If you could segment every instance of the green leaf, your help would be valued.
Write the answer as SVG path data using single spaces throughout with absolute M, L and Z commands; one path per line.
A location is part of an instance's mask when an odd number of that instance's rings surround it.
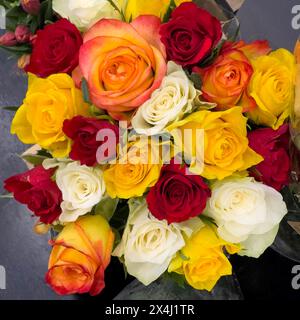
M 56 233 L 60 233 L 63 229 L 64 227 L 62 225 L 58 224 L 57 225 L 53 225 L 52 228 L 52 230 Z
M 41 6 L 40 11 L 38 17 L 38 22 L 39 28 L 43 28 L 46 23 L 47 20 L 47 22 L 51 21 L 51 22 L 55 21 L 54 10 L 53 12 L 52 5 L 52 0 L 46 0 L 41 3 Z
M 35 34 L 38 28 L 39 24 L 38 18 L 36 16 L 32 16 L 31 23 L 30 21 L 29 27 L 32 34 Z
M 115 212 L 118 205 L 119 199 L 117 198 L 113 199 L 109 197 L 107 197 L 101 201 L 95 208 L 95 214 L 101 215 L 102 216 L 108 220 L 106 221 L 110 221 Z
M 52 21 L 53 17 L 53 11 L 52 0 L 49 0 L 44 2 L 47 2 L 47 6 L 44 14 L 44 22 L 47 21 Z
M 113 228 L 112 229 L 112 230 L 115 236 L 114 246 L 114 250 L 120 243 L 122 238 L 121 237 L 120 233 L 117 229 Z
M 20 0 L 0 0 L 0 5 L 6 8 L 7 9 L 9 9 L 20 5 Z
M 48 157 L 37 155 L 31 154 L 27 154 L 29 155 L 22 155 L 21 158 L 27 162 L 35 166 L 41 165 L 42 164 L 44 160 L 48 159 Z
M 51 154 L 46 150 L 45 149 L 41 149 L 37 151 L 37 155 L 42 156 L 48 158 L 53 158 Z
M 19 106 L 5 106 L 3 107 L 0 108 L 4 110 L 16 112 L 19 108 Z
M 213 218 L 206 216 L 203 214 L 199 216 L 201 217 L 200 218 L 204 224 L 205 223 L 207 225 L 212 225 L 216 226 L 216 224 Z
M 181 288 L 185 289 L 187 285 L 187 284 L 186 280 L 184 276 L 176 273 L 174 272 L 171 273 L 165 272 L 164 275 L 165 278 L 174 282 Z
M 191 73 L 189 77 L 194 84 L 195 88 L 199 90 L 201 90 L 202 84 L 202 80 L 200 76 L 199 75 L 199 74 L 192 72 L 194 73 Z
M 190 259 L 190 258 L 184 255 L 182 251 L 179 251 L 178 253 L 180 257 L 183 261 L 189 261 Z
M 12 7 L 6 11 L 6 29 L 12 31 L 14 31 L 18 25 L 23 24 L 25 24 L 26 26 L 27 16 L 28 16 L 26 12 L 23 11 L 21 7 L 17 6 L 13 7 Z
M 91 104 L 90 99 L 89 91 L 87 82 L 83 77 L 81 87 L 83 95 L 83 97 L 85 102 Z
M 213 63 L 214 60 L 218 57 L 221 50 L 225 41 L 223 39 L 218 45 L 218 46 L 214 48 L 214 49 L 210 56 L 209 56 L 201 62 L 200 67 L 203 68 L 207 67 L 208 66 Z
M 173 11 L 176 7 L 176 4 L 174 0 L 171 0 L 169 7 L 166 13 L 163 18 L 163 23 L 165 23 L 169 21 L 171 17 L 171 15 Z
M 121 233 L 122 233 L 127 223 L 128 218 L 129 214 L 129 209 L 127 201 L 123 201 L 120 199 L 116 210 L 110 221 L 111 228 L 112 227 L 116 229 Z
M 113 124 L 115 124 L 115 122 L 113 118 L 107 114 L 105 110 L 99 108 L 92 104 L 89 107 L 89 112 L 91 116 L 100 120 L 107 120 Z
M 123 21 L 126 21 L 126 18 L 123 11 L 115 4 L 113 0 L 107 0 L 116 11 L 119 12 L 120 15 Z
M 1 45 L 0 44 L 0 48 L 6 50 L 7 52 L 15 54 L 21 56 L 24 54 L 29 53 L 31 53 L 32 50 L 30 46 L 25 44 L 23 45 L 9 47 Z

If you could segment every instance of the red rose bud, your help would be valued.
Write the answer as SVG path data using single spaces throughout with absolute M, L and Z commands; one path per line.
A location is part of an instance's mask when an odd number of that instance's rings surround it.
M 289 183 L 289 177 L 291 168 L 289 152 L 288 148 L 289 144 L 289 126 L 285 123 L 277 131 L 270 128 L 263 128 L 252 131 L 248 135 L 250 147 L 264 158 L 264 161 L 258 164 L 250 173 L 256 180 L 260 181 L 269 186 L 270 186 L 279 191 Z
M 14 32 L 6 32 L 5 34 L 0 37 L 0 45 L 1 45 L 9 47 L 14 46 L 18 43 L 17 42 Z
M 31 37 L 30 29 L 25 25 L 18 25 L 15 31 L 15 36 L 18 43 L 26 43 L 30 41 L 30 35 Z
M 40 10 L 41 4 L 40 5 L 40 0 L 21 0 L 21 5 L 24 11 L 29 14 L 34 15 L 38 15 L 38 14 Z
M 21 56 L 18 60 L 18 68 L 21 69 L 25 69 L 28 64 L 29 64 L 30 60 L 30 56 L 29 54 L 25 54 Z
M 181 222 L 200 215 L 205 209 L 208 198 L 211 196 L 211 192 L 208 186 L 199 175 L 188 174 L 188 168 L 186 165 L 182 166 L 173 162 L 169 165 L 167 165 L 162 168 L 160 177 L 155 186 L 151 188 L 146 200 L 147 200 L 149 210 L 157 219 L 162 220 L 166 219 L 168 223 Z

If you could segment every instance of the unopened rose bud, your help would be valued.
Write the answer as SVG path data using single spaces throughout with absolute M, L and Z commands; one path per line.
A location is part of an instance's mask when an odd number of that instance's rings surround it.
M 39 221 L 34 225 L 34 229 L 33 227 L 35 233 L 39 235 L 43 235 L 48 233 L 50 229 L 50 225 L 45 224 Z
M 18 43 L 17 42 L 14 32 L 6 32 L 5 34 L 0 37 L 0 45 L 6 46 L 11 47 L 9 46 L 14 46 Z
M 18 25 L 15 31 L 15 36 L 18 43 L 25 43 L 29 42 L 31 33 L 30 34 L 30 29 L 25 25 Z
M 40 4 L 40 0 L 21 0 L 21 5 L 24 11 L 29 14 L 34 15 L 38 15 L 38 14 L 40 10 L 41 5 Z
M 25 54 L 21 56 L 18 60 L 18 68 L 20 69 L 24 69 L 30 62 L 30 56 L 29 54 Z

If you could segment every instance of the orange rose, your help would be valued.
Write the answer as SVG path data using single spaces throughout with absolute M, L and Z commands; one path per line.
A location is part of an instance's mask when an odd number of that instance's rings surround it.
M 160 20 L 158 17 L 147 15 L 149 16 L 140 16 L 131 23 L 124 22 L 112 19 L 102 19 L 91 28 L 84 36 L 84 43 L 80 51 L 80 60 L 79 64 L 84 78 L 87 80 L 89 88 L 91 101 L 98 107 L 106 110 L 113 118 L 118 120 L 130 117 L 130 112 L 137 108 L 150 98 L 152 92 L 160 86 L 162 80 L 166 73 L 165 49 L 160 40 L 159 34 Z
M 223 46 L 219 55 L 212 65 L 205 68 L 199 68 L 197 67 L 193 70 L 198 73 L 202 78 L 203 85 L 201 89 L 203 93 L 203 97 L 210 102 L 217 103 L 219 109 L 227 109 L 238 105 L 243 107 L 243 111 L 247 111 L 255 108 L 256 104 L 254 100 L 248 95 L 247 88 L 253 73 L 253 69 L 249 59 L 255 57 L 268 53 L 270 49 L 266 41 L 257 41 L 249 45 L 244 45 L 246 44 L 242 41 L 236 43 L 226 42 Z
M 58 237 L 53 243 L 53 249 L 50 256 L 49 263 L 49 269 L 46 275 L 46 281 L 53 289 L 57 293 L 61 295 L 80 293 L 85 293 L 89 292 L 92 296 L 99 294 L 105 286 L 104 277 L 104 272 L 110 261 L 111 253 L 114 240 L 114 235 L 107 221 L 102 217 L 98 215 L 96 216 L 86 216 L 73 223 L 66 225 Z

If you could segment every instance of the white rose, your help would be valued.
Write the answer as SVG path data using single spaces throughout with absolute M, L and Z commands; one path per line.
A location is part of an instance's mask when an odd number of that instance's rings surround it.
M 165 219 L 161 221 L 152 216 L 147 207 L 146 200 L 131 199 L 129 202 L 130 209 L 130 213 L 126 227 L 121 242 L 112 255 L 119 257 L 124 256 L 124 262 L 127 269 L 128 273 L 132 275 L 145 285 L 148 285 L 160 277 L 167 269 L 172 259 L 177 252 L 185 246 L 185 241 L 184 236 L 189 237 L 196 231 L 198 231 L 203 225 L 199 218 L 195 218 L 183 223 L 178 224 L 174 223 L 169 225 Z
M 112 6 L 107 0 L 53 0 L 53 10 L 61 16 L 61 17 L 69 19 L 73 24 L 75 24 L 80 31 L 85 31 L 91 26 L 98 21 L 103 18 L 120 18 L 119 14 Z
M 62 213 L 58 219 L 63 223 L 76 221 L 78 217 L 90 212 L 93 207 L 101 201 L 105 193 L 105 187 L 102 170 L 98 168 L 93 168 L 85 166 L 81 166 L 78 162 L 72 162 L 57 169 L 56 174 L 56 182 L 62 193 L 63 201 L 61 205 Z
M 273 243 L 278 231 L 280 222 L 287 212 L 287 208 L 280 193 L 270 187 L 255 181 L 253 178 L 245 177 L 247 178 L 230 178 L 214 184 L 212 188 L 212 195 L 208 203 L 206 214 L 213 218 L 218 226 L 218 233 L 220 237 L 229 242 L 236 243 L 241 243 L 243 250 L 238 254 L 253 257 L 258 257 Z
M 160 133 L 169 124 L 175 121 L 182 119 L 183 115 L 192 111 L 196 97 L 199 96 L 200 92 L 196 90 L 193 84 L 189 79 L 181 67 L 170 61 L 168 64 L 168 74 L 163 80 L 160 88 L 153 92 L 151 98 L 140 107 L 132 120 L 132 126 L 138 134 L 149 135 L 154 135 Z

